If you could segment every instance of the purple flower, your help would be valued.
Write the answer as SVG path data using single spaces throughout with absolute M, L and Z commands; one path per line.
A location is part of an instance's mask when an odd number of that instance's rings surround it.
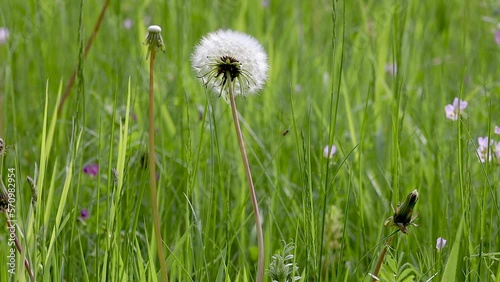
M 466 101 L 461 100 L 457 98 L 455 98 L 453 102 L 453 104 L 449 104 L 445 106 L 446 119 L 447 118 L 453 120 L 457 120 L 460 114 L 463 114 L 463 112 L 466 108 L 468 104 Z
M 80 219 L 84 221 L 88 219 L 90 215 L 88 210 L 86 209 L 82 209 L 80 212 Z
M 494 153 L 498 161 L 500 162 L 500 141 L 495 143 Z
M 500 135 L 500 126 L 495 126 L 494 131 L 495 134 Z
M 490 147 L 488 146 L 492 144 L 492 141 L 489 141 L 488 137 L 479 137 L 478 140 L 478 145 L 481 147 L 486 147 L 484 148 Z
M 328 146 L 325 146 L 323 150 L 323 154 L 325 158 L 329 158 L 330 159 L 334 157 L 334 153 L 335 154 L 337 149 L 336 146 L 332 145 L 331 147 L 327 145 Z
M 497 30 L 494 35 L 495 40 L 496 44 L 500 45 L 500 30 Z
M 127 20 L 126 18 L 123 22 L 123 26 L 125 29 L 129 29 L 131 28 L 133 24 L 132 20 L 127 18 Z
M 5 27 L 0 27 L 0 44 L 4 44 L 6 43 L 8 38 L 9 38 L 10 33 L 8 29 Z
M 447 240 L 441 237 L 439 237 L 438 239 L 437 237 L 436 244 L 436 248 L 439 252 L 440 251 L 446 246 Z
M 96 176 L 98 174 L 99 170 L 99 165 L 97 163 L 93 163 L 88 165 L 83 168 L 83 173 L 84 173 L 92 177 Z
M 490 150 L 490 146 L 494 144 L 494 140 L 489 140 L 488 137 L 479 137 L 478 139 L 478 143 L 477 154 L 481 163 L 483 163 L 487 161 L 485 160 L 491 161 L 492 157 L 492 154 Z

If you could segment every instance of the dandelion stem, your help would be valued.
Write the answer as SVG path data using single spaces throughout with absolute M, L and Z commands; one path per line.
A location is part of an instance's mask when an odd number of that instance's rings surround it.
M 386 242 L 383 250 L 380 256 L 375 269 L 374 274 L 373 272 L 374 277 L 372 281 L 373 282 L 379 281 L 376 277 L 377 277 L 386 254 L 388 249 L 390 245 L 393 240 L 396 233 L 392 233 L 394 234 L 388 238 Z
M 101 12 L 97 21 L 94 27 L 93 33 L 91 35 L 86 44 L 83 57 L 85 59 L 96 36 L 99 30 L 105 13 L 109 5 L 110 1 L 111 0 L 106 0 L 101 10 Z M 72 87 L 73 86 L 75 81 L 78 68 L 78 66 L 76 66 L 71 76 L 65 89 L 59 104 L 58 109 L 58 113 L 60 116 L 65 101 L 69 95 Z
M 229 80 L 228 85 L 232 115 L 234 122 L 241 154 L 242 156 L 244 166 L 249 187 L 255 217 L 255 221 L 257 233 L 258 241 L 258 248 L 259 252 L 258 255 L 257 282 L 263 281 L 264 267 L 264 242 L 262 229 L 261 225 L 259 209 L 252 177 L 247 155 L 242 134 L 237 113 L 237 111 L 234 94 L 234 83 Z M 231 77 L 228 72 L 228 77 Z
M 24 260 L 24 264 L 29 275 L 31 281 L 36 281 L 29 262 L 27 258 L 25 256 Z M 22 254 L 22 248 L 17 236 L 15 232 L 13 232 L 15 246 L 18 251 L 21 256 Z M 15 230 L 15 226 L 13 226 L 6 212 L 7 221 L 6 219 L 8 228 L 10 231 L 13 227 Z
M 161 234 L 160 223 L 157 200 L 156 178 L 155 163 L 155 155 L 154 122 L 154 62 L 156 54 L 156 49 L 152 48 L 150 58 L 150 70 L 149 93 L 149 158 L 148 156 L 150 172 L 150 190 L 153 214 L 153 218 L 156 242 L 157 242 L 158 255 L 163 281 L 168 281 L 168 276 Z

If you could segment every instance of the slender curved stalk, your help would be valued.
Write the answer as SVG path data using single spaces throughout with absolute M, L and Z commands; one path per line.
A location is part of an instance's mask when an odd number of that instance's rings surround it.
M 377 277 L 384 259 L 387 252 L 387 250 L 391 243 L 394 238 L 395 234 L 394 234 L 389 238 L 388 238 L 386 242 L 383 250 L 380 256 L 375 269 L 374 274 L 373 272 L 374 278 L 373 278 L 372 282 L 375 282 L 380 281 L 376 278 Z
M 238 117 L 234 94 L 234 83 L 230 82 L 228 84 L 231 108 L 239 145 L 242 157 L 247 179 L 250 191 L 254 214 L 258 240 L 258 260 L 257 277 L 256 282 L 263 282 L 264 266 L 264 241 L 262 228 L 260 218 L 258 203 L 256 196 L 248 159 L 241 130 Z
M 85 59 L 96 36 L 99 30 L 105 13 L 109 5 L 110 1 L 111 0 L 106 0 L 101 10 L 101 12 L 97 21 L 95 25 L 92 33 L 86 44 L 83 57 Z M 58 109 L 58 115 L 60 115 L 65 101 L 69 95 L 72 87 L 73 86 L 75 81 L 78 68 L 78 66 L 76 66 L 69 80 L 59 104 Z
M 150 181 L 150 190 L 152 206 L 155 235 L 158 251 L 158 255 L 163 281 L 168 281 L 168 276 L 162 238 L 161 235 L 159 214 L 158 209 L 156 184 L 155 157 L 154 118 L 154 62 L 156 54 L 156 49 L 152 48 L 151 50 L 150 65 L 149 97 L 149 155 Z

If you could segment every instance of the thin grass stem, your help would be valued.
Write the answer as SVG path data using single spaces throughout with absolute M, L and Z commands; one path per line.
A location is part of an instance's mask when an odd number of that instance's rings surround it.
M 106 11 L 109 5 L 110 1 L 111 0 L 106 0 L 101 10 L 101 12 L 97 21 L 95 25 L 92 33 L 85 47 L 83 59 L 85 59 L 99 30 Z M 59 104 L 57 113 L 60 115 L 62 111 L 65 101 L 69 95 L 72 88 L 75 82 L 76 78 L 76 76 L 79 66 L 77 65 L 73 71 L 71 76 L 65 89 L 62 97 Z

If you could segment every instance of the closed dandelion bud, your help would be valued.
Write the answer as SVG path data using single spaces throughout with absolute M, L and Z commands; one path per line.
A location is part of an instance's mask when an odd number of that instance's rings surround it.
M 418 199 L 418 192 L 419 191 L 415 190 L 413 192 L 409 194 L 404 202 L 396 209 L 396 213 L 394 215 L 394 222 L 397 224 L 401 224 L 405 226 L 407 226 L 411 221 L 413 209 Z
M 403 203 L 398 205 L 395 212 L 393 216 L 388 218 L 385 223 L 385 226 L 392 222 L 392 225 L 397 226 L 402 232 L 406 234 L 408 232 L 407 227 L 409 224 L 415 225 L 413 222 L 417 215 L 413 215 L 413 210 L 418 199 L 419 194 L 416 189 L 411 192 Z

